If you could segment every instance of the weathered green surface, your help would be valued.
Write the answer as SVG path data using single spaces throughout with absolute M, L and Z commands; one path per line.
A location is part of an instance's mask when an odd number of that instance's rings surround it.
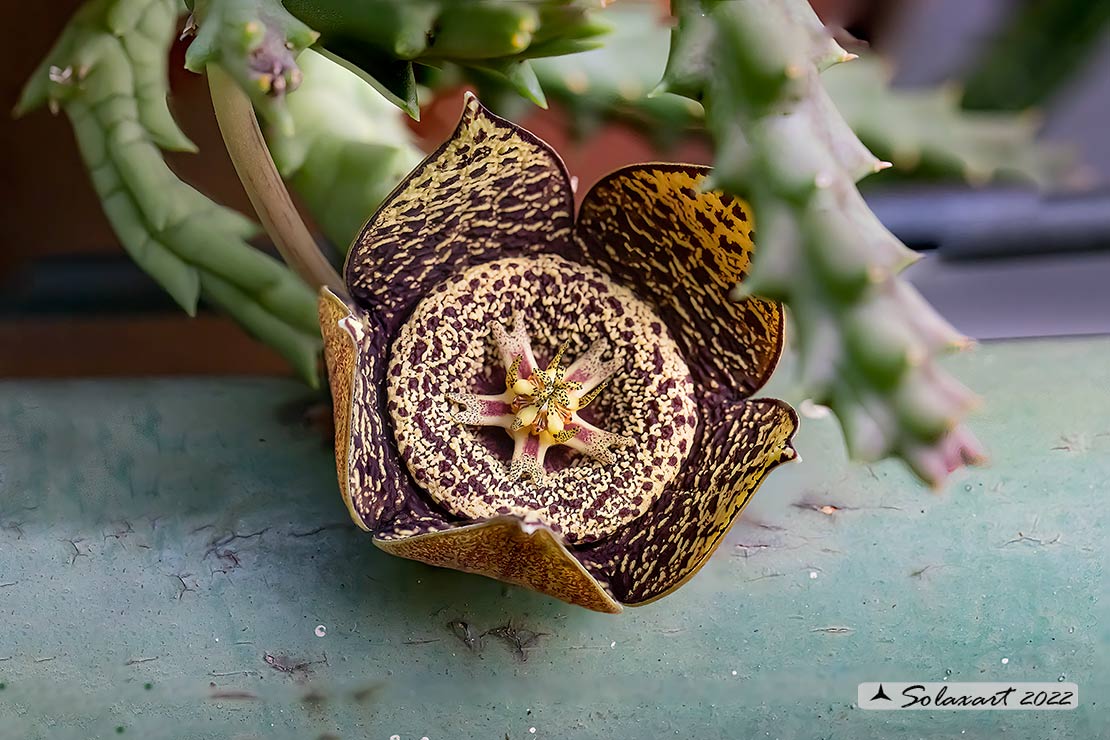
M 333 462 L 318 433 L 299 422 L 307 392 L 295 383 L 267 380 L 0 383 L 0 738 L 42 738 L 457 738 L 1106 738 L 1110 625 L 1106 604 L 1106 499 L 1110 476 L 1110 339 L 992 344 L 949 362 L 950 368 L 986 395 L 987 407 L 975 425 L 995 456 L 991 469 L 963 473 L 940 498 L 925 492 L 895 463 L 849 468 L 832 419 L 806 420 L 797 445 L 806 461 L 773 474 L 727 542 L 700 575 L 675 596 L 617 617 L 588 613 L 522 590 L 385 556 L 349 525 L 335 489 Z M 936 679 L 956 680 L 1070 680 L 1080 684 L 1082 708 L 1072 712 L 865 712 L 852 708 L 857 681 Z M 453 619 L 470 623 L 476 633 L 505 624 L 541 633 L 523 661 L 493 634 L 471 650 L 445 626 Z M 267 653 L 284 667 L 327 659 L 286 673 L 265 662 Z

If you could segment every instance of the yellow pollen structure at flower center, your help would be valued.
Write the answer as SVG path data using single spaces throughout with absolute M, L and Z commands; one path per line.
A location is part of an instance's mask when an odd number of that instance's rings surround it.
M 631 440 L 596 427 L 580 417 L 577 413 L 596 399 L 620 365 L 619 360 L 601 360 L 605 345 L 592 345 L 576 362 L 565 368 L 562 360 L 570 342 L 565 342 L 544 369 L 538 366 L 522 322 L 518 316 L 510 333 L 495 322 L 493 331 L 502 361 L 506 364 L 505 393 L 499 395 L 453 394 L 450 399 L 466 407 L 453 417 L 462 424 L 481 426 L 500 426 L 514 438 L 515 450 L 511 466 L 520 477 L 542 477 L 544 473 L 544 457 L 549 446 L 565 444 L 605 464 L 613 462 L 612 449 L 629 445 Z
M 607 384 L 607 380 L 597 384 L 591 391 L 583 392 L 583 382 L 566 380 L 566 370 L 560 362 L 568 344 L 564 344 L 545 370 L 536 370 L 526 379 L 519 376 L 523 355 L 517 355 L 508 370 L 506 377 L 506 388 L 513 397 L 510 404 L 515 417 L 509 428 L 510 433 L 525 430 L 535 435 L 549 434 L 552 443 L 561 444 L 576 436 L 581 429 L 575 413 L 592 402 Z

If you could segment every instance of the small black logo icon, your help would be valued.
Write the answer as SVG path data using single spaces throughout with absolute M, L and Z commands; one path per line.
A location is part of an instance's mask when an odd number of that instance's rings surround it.
M 875 695 L 871 697 L 871 701 L 881 699 L 889 701 L 893 701 L 885 692 L 882 684 L 880 684 L 878 690 Z

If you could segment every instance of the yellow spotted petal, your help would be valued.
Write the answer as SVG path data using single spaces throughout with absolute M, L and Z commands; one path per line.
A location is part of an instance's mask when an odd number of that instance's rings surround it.
M 657 306 L 679 345 L 703 394 L 745 398 L 760 389 L 772 372 L 782 349 L 783 317 L 779 303 L 752 298 L 737 303 L 729 298 L 730 291 L 747 276 L 753 247 L 754 221 L 748 204 L 729 195 L 701 189 L 710 168 L 676 164 L 643 164 L 621 169 L 598 182 L 584 198 L 576 226 L 572 258 L 601 268 Z
M 581 556 L 591 571 L 606 574 L 615 597 L 627 606 L 644 604 L 667 595 L 690 579 L 707 561 L 771 469 L 798 457 L 790 441 L 797 427 L 797 415 L 786 403 L 771 399 L 742 401 L 732 406 L 710 410 L 695 453 L 684 474 L 644 517 L 615 537 Z
M 605 588 L 567 549 L 553 533 L 545 527 L 526 523 L 514 517 L 498 517 L 481 523 L 396 539 L 381 537 L 375 538 L 375 544 L 387 552 L 433 565 L 466 571 L 517 584 L 579 606 L 601 612 L 618 613 L 623 609 Z

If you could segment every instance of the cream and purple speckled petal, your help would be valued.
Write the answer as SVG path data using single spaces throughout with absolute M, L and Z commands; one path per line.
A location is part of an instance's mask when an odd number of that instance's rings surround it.
M 780 305 L 755 298 L 736 303 L 728 297 L 733 287 L 747 276 L 752 247 L 753 223 L 748 204 L 725 194 L 699 189 L 709 169 L 692 165 L 644 164 L 621 169 L 600 181 L 584 196 L 569 257 L 602 269 L 652 303 L 667 322 L 690 367 L 702 398 L 736 399 L 749 396 L 767 381 L 780 355 L 784 324 Z
M 514 517 L 498 517 L 484 522 L 431 533 L 396 537 L 390 531 L 375 537 L 375 544 L 386 552 L 434 565 L 475 573 L 519 585 L 592 610 L 618 614 L 623 608 L 605 588 L 567 549 L 556 535 L 542 525 L 526 522 Z
M 348 305 L 325 287 L 321 292 L 318 304 L 329 382 L 333 398 L 335 425 L 335 452 L 338 480 L 342 496 L 355 523 L 367 531 L 374 531 L 389 524 L 396 516 L 407 513 L 410 519 L 424 523 L 423 529 L 432 528 L 445 518 L 435 512 L 418 496 L 390 439 L 383 414 L 387 340 L 380 326 L 365 311 Z
M 781 463 L 797 458 L 790 440 L 797 426 L 797 416 L 787 404 L 773 399 L 758 399 L 707 409 L 696 448 L 701 450 L 701 458 L 693 458 L 681 477 L 644 517 L 615 537 L 578 555 L 590 571 L 606 577 L 616 599 L 627 605 L 639 605 L 661 598 L 685 583 L 706 562 L 769 471 Z
M 345 269 L 345 280 L 355 302 L 379 316 L 386 327 L 393 331 L 422 296 L 443 280 L 469 266 L 498 258 L 561 250 L 569 240 L 573 222 L 573 195 L 565 165 L 549 146 L 525 130 L 488 112 L 473 96 L 468 96 L 463 115 L 453 137 L 436 150 L 397 187 L 366 225 L 351 247 Z

